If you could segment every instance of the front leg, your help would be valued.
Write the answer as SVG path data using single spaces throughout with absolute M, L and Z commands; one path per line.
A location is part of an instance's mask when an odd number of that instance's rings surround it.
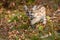
M 43 20 L 43 24 L 46 24 L 46 17 L 44 17 Z

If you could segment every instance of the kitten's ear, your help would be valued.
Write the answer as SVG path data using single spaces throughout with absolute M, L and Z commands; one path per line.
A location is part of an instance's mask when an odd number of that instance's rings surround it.
M 34 5 L 32 9 L 35 10 L 36 8 L 36 4 L 35 7 Z
M 24 5 L 24 10 L 27 11 L 28 9 L 27 5 Z

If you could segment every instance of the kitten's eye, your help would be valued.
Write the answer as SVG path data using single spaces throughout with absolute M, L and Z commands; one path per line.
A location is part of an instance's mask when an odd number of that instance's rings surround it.
M 25 13 L 30 13 L 28 11 Z
M 32 11 L 31 13 L 33 13 Z

